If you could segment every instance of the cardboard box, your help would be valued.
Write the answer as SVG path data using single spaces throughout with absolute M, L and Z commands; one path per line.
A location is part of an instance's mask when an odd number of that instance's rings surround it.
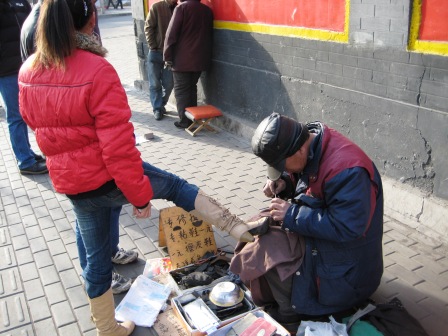
M 216 318 L 215 322 L 211 322 L 208 326 L 206 330 L 198 330 L 186 315 L 184 308 L 187 304 L 191 303 L 198 298 L 198 294 L 210 291 L 217 283 L 224 281 L 231 281 L 230 277 L 226 276 L 216 280 L 209 285 L 196 287 L 184 291 L 182 295 L 171 299 L 171 303 L 174 313 L 188 334 L 192 335 L 194 332 L 201 331 L 205 331 L 211 333 L 218 329 L 243 317 L 248 313 L 257 311 L 261 309 L 254 304 L 251 297 L 250 292 L 246 287 L 240 286 L 244 291 L 243 306 L 248 310 L 241 313 L 222 320 L 212 313 Z M 210 311 L 206 311 L 204 316 L 209 315 Z

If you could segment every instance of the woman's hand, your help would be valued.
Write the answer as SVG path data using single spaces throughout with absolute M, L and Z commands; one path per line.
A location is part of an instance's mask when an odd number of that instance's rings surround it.
M 263 189 L 265 196 L 270 197 L 274 197 L 284 190 L 285 190 L 286 186 L 286 182 L 282 179 L 279 179 L 275 181 L 268 179 Z
M 288 201 L 283 200 L 279 198 L 275 198 L 271 200 L 271 203 L 269 207 L 271 217 L 276 221 L 283 221 L 286 214 L 286 213 L 291 205 Z
M 151 214 L 151 203 L 149 202 L 147 206 L 144 208 L 143 209 L 139 209 L 134 206 L 133 209 L 133 216 L 140 219 L 143 218 L 148 218 Z

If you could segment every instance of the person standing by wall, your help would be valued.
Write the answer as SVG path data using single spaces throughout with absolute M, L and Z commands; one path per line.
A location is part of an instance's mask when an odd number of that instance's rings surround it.
M 154 116 L 156 120 L 161 120 L 166 112 L 165 106 L 168 101 L 173 88 L 173 75 L 170 69 L 164 67 L 163 54 L 165 35 L 174 10 L 177 4 L 177 0 L 161 0 L 152 5 L 146 19 L 144 29 L 146 38 L 149 48 L 147 63 L 150 98 L 153 109 Z
M 48 172 L 45 160 L 42 156 L 34 153 L 29 142 L 28 128 L 21 115 L 19 109 L 19 101 L 18 73 L 22 63 L 20 51 L 20 28 L 31 11 L 31 5 L 25 0 L 0 0 L 0 93 L 6 113 L 6 117 L 9 131 L 12 148 L 16 158 L 21 175 L 43 174 Z
M 177 128 L 187 128 L 192 123 L 185 115 L 185 108 L 193 106 L 197 106 L 197 83 L 201 75 L 202 71 L 207 71 L 211 65 L 213 30 L 213 12 L 209 7 L 201 3 L 200 0 L 180 0 L 180 4 L 175 9 L 166 34 L 164 49 L 164 59 L 167 67 L 172 69 L 174 80 L 174 91 L 177 104 L 178 115 L 180 120 L 174 123 Z

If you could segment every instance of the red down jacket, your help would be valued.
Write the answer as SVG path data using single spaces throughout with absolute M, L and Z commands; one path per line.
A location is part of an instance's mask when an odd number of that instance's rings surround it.
M 19 100 L 21 113 L 26 123 L 34 130 L 39 148 L 47 157 L 47 166 L 56 192 L 67 194 L 76 194 L 96 189 L 112 179 L 133 206 L 143 206 L 149 202 L 153 194 L 149 179 L 143 173 L 142 162 L 139 150 L 135 147 L 134 128 L 130 121 L 131 113 L 126 94 L 115 70 L 109 62 L 102 57 L 78 48 L 71 56 L 66 58 L 66 71 L 51 69 L 37 71 L 30 68 L 34 54 L 25 62 L 19 71 L 19 85 L 20 89 Z

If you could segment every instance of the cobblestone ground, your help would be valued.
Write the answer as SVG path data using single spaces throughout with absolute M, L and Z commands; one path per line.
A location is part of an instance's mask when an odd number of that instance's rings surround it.
M 48 176 L 20 176 L 10 145 L 4 110 L 0 110 L 0 335 L 62 335 L 71 336 L 96 334 L 90 318 L 89 307 L 79 277 L 80 271 L 73 229 L 74 217 L 70 204 L 66 197 L 55 193 Z M 269 203 L 261 191 L 266 176 L 264 164 L 250 152 L 249 142 L 222 130 L 217 133 L 202 132 L 195 138 L 172 126 L 177 117 L 173 108 L 162 121 L 155 121 L 151 113 L 148 94 L 133 89 L 133 81 L 139 78 L 132 19 L 128 16 L 100 16 L 100 26 L 104 44 L 109 51 L 108 59 L 116 68 L 127 92 L 137 136 L 150 132 L 154 132 L 154 139 L 139 146 L 143 159 L 199 185 L 207 193 L 215 197 L 243 219 L 247 219 Z M 431 336 L 448 336 L 448 269 L 447 246 L 393 219 L 385 213 L 384 250 L 385 270 L 381 286 L 373 298 L 380 303 L 398 296 L 412 315 L 419 320 Z M 120 217 L 120 247 L 139 251 L 139 262 L 117 267 L 118 272 L 135 277 L 142 273 L 145 259 L 163 256 L 165 252 L 158 248 L 158 210 L 173 204 L 156 199 L 150 220 L 137 220 L 131 217 L 132 207 L 125 206 Z M 233 248 L 235 241 L 225 233 L 214 231 L 218 246 L 228 250 Z M 151 329 L 137 328 L 133 335 L 155 334 Z M 37 149 L 34 136 L 30 133 L 33 148 Z M 117 295 L 116 302 L 120 301 L 124 295 Z

